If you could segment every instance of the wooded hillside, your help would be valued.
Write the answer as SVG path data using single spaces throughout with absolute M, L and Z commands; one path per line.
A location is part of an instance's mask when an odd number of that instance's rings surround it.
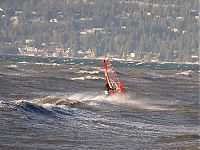
M 113 0 L 0 0 L 0 46 L 3 47 L 9 45 L 13 47 L 22 47 L 26 44 L 36 48 L 48 51 L 52 44 L 57 45 L 63 49 L 67 49 L 76 56 L 79 50 L 84 51 L 91 49 L 97 57 L 102 56 L 108 53 L 115 55 L 120 58 L 135 53 L 137 59 L 149 59 L 156 57 L 161 61 L 180 61 L 178 62 L 190 61 L 193 56 L 198 56 L 199 48 L 199 22 L 200 16 L 199 11 L 199 0 Z

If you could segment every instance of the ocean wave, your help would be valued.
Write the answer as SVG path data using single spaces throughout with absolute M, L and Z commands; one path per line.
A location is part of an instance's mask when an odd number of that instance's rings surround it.
M 96 104 L 92 99 L 91 101 L 91 97 L 89 98 L 87 98 L 87 100 L 82 97 L 77 93 L 77 96 L 76 94 L 68 95 L 61 96 L 57 95 L 48 96 L 42 99 L 37 99 L 32 102 L 38 105 L 42 106 L 49 109 L 59 108 L 63 110 L 69 110 L 71 108 L 75 108 L 87 110 L 91 110 L 95 109 Z
M 75 63 L 73 62 L 70 62 L 65 64 L 69 65 L 75 65 Z
M 22 101 L 17 103 L 20 108 L 21 109 L 27 113 L 33 115 L 44 115 L 51 116 L 55 116 L 55 115 L 52 111 L 45 108 L 39 105 L 25 101 Z
M 175 108 L 170 108 L 170 106 L 168 102 L 164 102 L 159 100 L 147 99 L 137 98 L 131 94 L 130 93 L 111 95 L 112 96 L 107 96 L 103 94 L 97 93 L 91 93 L 88 92 L 84 93 L 75 93 L 67 96 L 68 99 L 74 101 L 87 104 L 88 105 L 93 106 L 97 107 L 95 106 L 101 107 L 101 103 L 105 103 L 115 105 L 121 105 L 134 108 L 147 110 L 152 111 L 162 111 L 169 110 L 173 111 L 174 109 Z M 101 109 L 107 109 L 105 105 L 104 106 L 102 106 L 106 108 L 98 108 Z M 113 105 L 113 108 L 109 108 L 112 109 L 115 107 Z
M 140 63 L 136 63 L 135 66 L 141 65 L 145 63 L 143 62 L 138 62 Z
M 10 65 L 5 66 L 8 68 L 15 68 L 15 69 L 19 67 L 15 64 L 12 64 Z
M 56 63 L 35 63 L 33 64 L 40 65 L 53 66 L 60 66 L 60 64 Z
M 31 62 L 23 61 L 21 61 L 17 63 L 21 64 L 29 64 Z
M 76 73 L 85 74 L 99 74 L 99 71 L 89 71 L 81 70 Z
M 176 73 L 176 75 L 191 76 L 192 70 L 187 70 L 189 71 L 179 72 L 181 73 Z
M 33 101 L 21 100 L 15 100 L 17 101 L 10 102 L 6 102 L 0 101 L 0 112 L 4 111 L 5 112 L 12 114 L 15 114 L 15 116 L 27 116 L 27 118 L 40 117 L 58 117 L 58 115 L 63 115 L 72 116 L 73 114 L 73 110 L 69 110 L 68 108 L 72 108 L 68 106 L 55 103 L 44 103 L 42 104 L 41 102 L 39 103 Z
M 104 78 L 96 76 L 81 76 L 83 77 L 79 77 L 69 78 L 72 80 L 97 80 L 101 79 L 104 80 Z

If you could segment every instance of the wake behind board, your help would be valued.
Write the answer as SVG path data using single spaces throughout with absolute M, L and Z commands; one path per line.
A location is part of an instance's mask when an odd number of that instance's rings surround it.
M 104 59 L 104 65 L 105 79 L 109 94 L 113 94 L 122 93 L 123 91 L 123 86 L 116 73 L 111 63 L 108 59 Z

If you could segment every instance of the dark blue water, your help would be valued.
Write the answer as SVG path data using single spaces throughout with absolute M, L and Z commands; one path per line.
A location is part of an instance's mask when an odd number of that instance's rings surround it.
M 102 60 L 94 59 L 90 61 L 88 61 L 88 59 L 67 58 L 48 58 L 29 56 L 18 56 L 4 55 L 0 55 L 0 62 L 8 61 L 21 62 L 43 63 L 47 63 L 66 64 L 71 64 L 69 63 L 79 64 L 81 63 L 85 65 L 88 65 L 97 67 L 101 67 L 102 65 Z M 134 68 L 145 69 L 164 70 L 199 70 L 199 64 L 188 64 L 170 63 L 152 63 L 148 62 L 130 61 L 127 62 L 123 61 L 117 61 L 113 60 L 112 62 L 115 67 L 121 67 Z
M 177 64 L 169 63 L 165 64 L 117 61 L 112 62 L 125 88 L 124 94 L 111 96 L 104 95 L 105 84 L 102 60 L 77 59 L 45 58 L 18 56 L 0 56 L 0 143 L 0 149 L 7 149 L 16 150 L 21 149 L 56 149 L 60 150 L 73 149 L 156 149 L 199 149 L 199 65 L 195 64 Z

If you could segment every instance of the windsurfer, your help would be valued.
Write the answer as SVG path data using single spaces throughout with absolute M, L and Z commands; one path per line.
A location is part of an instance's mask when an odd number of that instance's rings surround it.
M 109 84 L 106 84 L 104 93 L 107 95 L 109 95 L 111 90 L 112 91 L 113 91 L 114 93 L 115 89 L 109 87 Z
M 116 72 L 114 70 L 112 65 L 110 61 L 106 59 L 104 59 L 104 68 L 105 78 L 106 84 L 104 93 L 107 95 L 118 93 L 121 93 L 123 89 L 123 87 L 118 77 L 117 76 Z
M 110 88 L 108 84 L 106 84 L 104 93 L 106 94 L 104 95 L 109 95 L 110 91 L 109 93 Z

